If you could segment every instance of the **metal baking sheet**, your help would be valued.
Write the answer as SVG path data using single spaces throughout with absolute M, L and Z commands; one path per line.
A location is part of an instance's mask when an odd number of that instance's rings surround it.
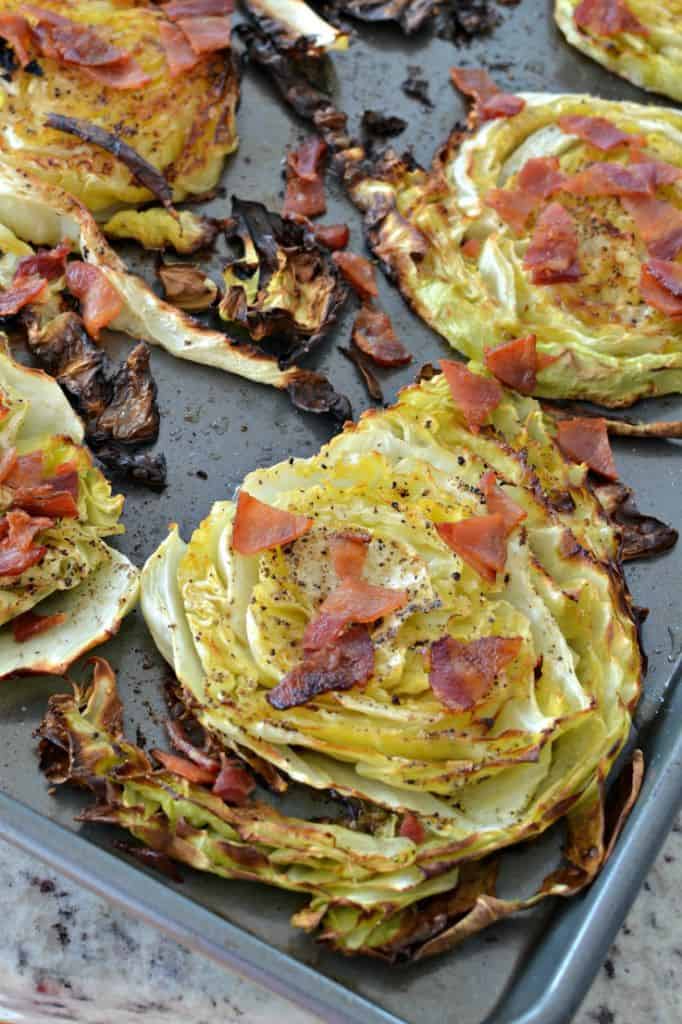
M 21 679 L 2 685 L 0 695 L 0 833 L 101 894 L 149 920 L 184 943 L 292 998 L 329 1022 L 428 1024 L 557 1024 L 568 1021 L 581 1000 L 652 861 L 678 807 L 682 741 L 676 725 L 682 713 L 682 688 L 676 688 L 682 650 L 682 543 L 672 554 L 631 568 L 628 575 L 637 602 L 652 609 L 643 633 L 651 664 L 635 725 L 649 765 L 642 795 L 607 868 L 587 893 L 566 905 L 548 904 L 488 930 L 450 955 L 402 969 L 329 954 L 289 926 L 289 916 L 300 904 L 299 898 L 276 890 L 185 871 L 184 885 L 167 884 L 114 851 L 115 830 L 73 823 L 86 798 L 65 790 L 52 797 L 37 770 L 33 732 L 44 712 L 47 696 L 64 688 L 62 680 Z M 350 113 L 354 130 L 365 106 L 404 117 L 409 127 L 396 142 L 425 164 L 465 110 L 448 81 L 448 68 L 455 63 L 486 66 L 509 89 L 588 91 L 607 97 L 647 101 L 647 97 L 568 48 L 551 22 L 549 0 L 523 0 L 517 7 L 498 7 L 501 23 L 489 37 L 460 48 L 427 32 L 407 41 L 391 27 L 360 27 L 350 51 L 334 58 L 338 104 Z M 244 474 L 256 466 L 314 452 L 333 430 L 331 422 L 293 411 L 286 397 L 270 389 L 154 352 L 153 360 L 163 418 L 160 445 L 169 460 L 169 486 L 161 496 L 128 486 L 123 549 L 138 563 L 149 555 L 174 520 L 186 538 L 215 499 L 230 495 Z M 284 150 L 307 133 L 284 108 L 256 69 L 246 75 L 239 118 L 242 145 L 224 172 L 225 198 L 212 201 L 209 212 L 226 217 L 231 193 L 278 208 L 282 192 L 281 163 Z M 166 670 L 136 613 L 127 620 L 117 638 L 100 650 L 117 667 L 129 735 L 154 743 L 163 738 L 161 686 Z M 679 524 L 682 446 L 673 442 L 620 440 L 614 444 L 623 479 L 636 487 L 642 509 Z M 369 404 L 354 369 L 336 349 L 348 339 L 353 314 L 351 305 L 310 363 L 325 369 L 358 413 Z M 380 281 L 381 301 L 420 364 L 447 354 L 448 347 L 410 313 L 392 286 Z M 518 891 L 530 891 L 557 850 L 560 836 L 554 833 L 507 856 L 504 877 Z M 360 219 L 330 177 L 328 222 L 346 220 L 352 227 L 352 248 L 362 250 Z M 432 110 L 406 97 L 400 87 L 414 64 L 429 82 Z M 641 406 L 641 416 L 682 417 L 682 399 L 667 399 Z M 411 378 L 411 369 L 383 375 L 387 399 Z

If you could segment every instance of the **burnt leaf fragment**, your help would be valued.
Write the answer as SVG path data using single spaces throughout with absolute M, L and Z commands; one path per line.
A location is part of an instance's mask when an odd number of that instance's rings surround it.
M 316 345 L 334 321 L 347 293 L 327 252 L 317 245 L 312 234 L 302 224 L 284 219 L 261 204 L 232 198 L 232 219 L 226 223 L 226 237 L 236 253 L 224 270 L 225 292 L 219 308 L 221 318 L 244 328 L 253 340 L 278 357 L 281 366 L 287 366 Z
M 384 404 L 384 395 L 380 384 L 371 367 L 367 358 L 355 347 L 347 347 L 339 346 L 339 351 L 351 362 L 355 365 L 362 378 L 369 396 L 374 401 Z
M 431 100 L 429 93 L 429 85 L 428 80 L 422 77 L 422 72 L 420 67 L 415 65 L 408 65 L 407 69 L 408 74 L 401 87 L 405 95 L 419 102 L 427 109 L 433 109 L 434 104 Z
M 330 413 L 337 421 L 342 422 L 352 419 L 352 408 L 347 397 L 336 392 L 327 378 L 322 374 L 314 371 L 301 369 L 297 375 L 296 379 L 289 384 L 287 390 L 293 404 L 303 411 L 318 413 Z
M 402 133 L 407 128 L 407 122 L 403 119 L 397 116 L 391 115 L 386 115 L 372 109 L 368 109 L 363 112 L 361 123 L 363 130 L 369 135 L 384 138 L 388 138 L 396 136 Z
M 364 22 L 395 22 L 399 24 L 405 34 L 411 34 L 415 32 L 433 15 L 436 5 L 434 0 L 336 0 L 335 6 L 337 10 L 351 17 Z
M 678 538 L 678 531 L 655 517 L 642 514 L 637 507 L 632 489 L 620 483 L 599 484 L 593 487 L 596 496 L 610 519 L 621 532 L 621 557 L 623 561 L 629 561 L 637 558 L 648 557 L 664 552 L 674 546 Z

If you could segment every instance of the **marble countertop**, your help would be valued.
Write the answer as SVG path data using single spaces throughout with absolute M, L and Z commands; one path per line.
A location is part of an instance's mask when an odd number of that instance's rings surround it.
M 142 1016 L 147 1024 L 254 1024 L 315 1024 L 316 1019 L 251 983 L 228 972 L 160 935 L 151 927 L 115 909 L 6 844 L 0 842 L 0 916 L 7 923 L 0 933 L 0 1024 L 51 1024 L 54 1020 L 88 1024 L 136 1024 Z M 678 820 L 591 989 L 573 1022 L 578 1024 L 679 1024 L 682 1017 L 682 823 Z

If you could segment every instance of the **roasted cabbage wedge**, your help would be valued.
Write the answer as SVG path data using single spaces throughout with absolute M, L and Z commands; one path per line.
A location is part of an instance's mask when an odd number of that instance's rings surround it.
M 607 68 L 636 85 L 650 91 L 665 94 L 678 101 L 682 101 L 682 84 L 679 73 L 682 60 L 682 6 L 678 0 L 669 0 L 662 4 L 652 0 L 620 0 L 612 3 L 618 24 L 615 31 L 593 13 L 591 17 L 588 6 L 581 0 L 555 0 L 555 21 L 569 43 Z M 581 8 L 584 14 L 577 13 Z
M 175 526 L 142 571 L 142 611 L 157 645 L 177 676 L 183 701 L 212 744 L 239 754 L 265 779 L 269 772 L 319 793 L 339 793 L 356 807 L 355 820 L 306 821 L 259 801 L 231 806 L 166 765 L 162 771 L 120 736 L 120 710 L 110 669 L 98 664 L 91 689 L 54 699 L 42 729 L 44 762 L 51 780 L 83 782 L 105 797 L 86 817 L 119 823 L 157 852 L 227 877 L 251 878 L 311 894 L 312 900 L 293 920 L 344 953 L 362 952 L 393 959 L 440 952 L 490 922 L 551 894 L 569 895 L 591 880 L 611 844 L 604 825 L 603 784 L 628 735 L 643 673 L 636 623 L 618 559 L 620 537 L 588 485 L 586 465 L 567 461 L 555 443 L 556 425 L 533 400 L 505 390 L 483 429 L 470 429 L 463 405 L 454 403 L 444 376 L 405 389 L 394 408 L 366 414 L 311 458 L 291 460 L 247 476 L 238 498 L 296 524 L 296 540 L 248 554 L 234 501 L 219 501 L 186 544 Z M 283 680 L 305 659 L 304 636 L 339 583 L 340 570 L 329 554 L 335 540 L 364 538 L 364 582 L 373 592 L 404 595 L 394 610 L 365 628 L 373 651 L 372 668 L 360 685 L 314 693 L 278 709 Z M 533 837 L 564 817 L 568 825 L 567 867 L 554 872 L 536 894 L 513 901 L 495 897 L 493 853 Z M 506 502 L 514 502 L 515 522 L 506 533 L 506 563 L 498 573 L 483 574 L 444 540 L 444 527 L 485 516 L 481 478 L 492 470 Z M 434 648 L 443 642 L 452 646 L 512 644 L 513 654 L 476 697 L 446 705 L 434 680 Z M 637 759 L 630 794 L 635 795 L 642 764 Z
M 122 206 L 137 206 L 154 198 L 123 162 L 91 143 L 44 126 L 47 115 L 57 114 L 89 120 L 124 139 L 142 158 L 166 177 L 175 202 L 208 191 L 218 183 L 225 157 L 237 148 L 235 112 L 239 94 L 239 77 L 231 58 L 223 52 L 206 54 L 193 68 L 173 77 L 161 42 L 160 25 L 169 23 L 160 5 L 138 0 L 46 0 L 32 7 L 17 0 L 0 0 L 0 14 L 24 14 L 33 24 L 40 9 L 91 27 L 104 42 L 130 54 L 150 79 L 137 89 L 112 88 L 94 80 L 79 66 L 40 56 L 41 75 L 17 66 L 0 92 L 0 154 L 5 161 L 77 196 L 89 209 L 103 216 Z
M 672 232 L 682 220 L 680 180 L 672 180 L 682 167 L 682 115 L 673 109 L 603 100 L 585 95 L 522 94 L 525 105 L 519 114 L 487 121 L 469 134 L 453 133 L 428 172 L 390 154 L 369 171 L 351 150 L 346 155 L 352 197 L 365 212 L 369 244 L 414 310 L 458 350 L 482 362 L 485 351 L 522 335 L 535 334 L 539 366 L 534 393 L 540 396 L 587 399 L 612 407 L 629 405 L 642 397 L 682 391 L 682 321 L 645 301 L 640 278 L 651 256 L 666 249 L 650 241 L 648 231 L 660 242 L 667 224 Z M 507 218 L 517 216 L 520 172 L 539 166 L 550 161 L 558 178 L 574 181 L 583 173 L 610 174 L 605 189 L 634 187 L 612 183 L 623 170 L 631 178 L 646 173 L 640 168 L 665 165 L 668 183 L 634 195 L 596 194 L 583 182 L 583 194 L 562 190 L 544 196 L 523 222 L 514 227 L 498 212 L 507 198 Z M 577 278 L 559 283 L 533 283 L 534 273 L 526 266 L 541 215 L 550 203 L 577 236 Z M 604 121 L 625 139 L 619 146 L 606 136 L 608 151 L 559 126 L 581 118 Z M 648 223 L 639 226 L 631 211 L 636 204 L 643 219 L 646 200 Z M 679 248 L 670 236 L 666 260 Z M 676 264 L 665 263 L 674 275 Z
M 137 600 L 139 572 L 124 555 L 105 543 L 105 538 L 124 532 L 119 520 L 124 497 L 112 495 L 110 485 L 93 463 L 88 450 L 82 446 L 83 428 L 54 379 L 41 372 L 19 365 L 6 354 L 0 352 L 0 396 L 3 410 L 0 422 L 0 533 L 4 534 L 0 544 L 0 677 L 17 671 L 61 674 L 78 656 L 112 636 Z
M 222 369 L 248 379 L 287 391 L 297 406 L 317 412 L 332 412 L 345 419 L 350 410 L 347 400 L 335 393 L 323 375 L 294 366 L 281 370 L 275 357 L 219 331 L 206 329 L 182 311 L 158 298 L 141 278 L 128 272 L 123 262 L 107 243 L 92 216 L 79 201 L 61 189 L 0 162 L 0 282 L 8 288 L 20 259 L 32 252 L 31 247 L 55 246 L 68 241 L 74 255 L 98 268 L 120 296 L 123 308 L 109 323 L 110 328 L 165 349 L 174 356 Z M 64 277 L 50 283 L 50 294 L 41 306 L 37 303 L 33 308 L 40 311 L 43 328 L 62 310 L 57 301 L 64 286 Z

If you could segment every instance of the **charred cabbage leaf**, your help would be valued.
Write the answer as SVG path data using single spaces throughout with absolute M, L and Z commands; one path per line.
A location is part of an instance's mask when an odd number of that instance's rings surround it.
M 309 381 L 311 372 L 293 366 L 281 370 L 275 357 L 252 345 L 233 339 L 224 332 L 202 328 L 187 314 L 158 298 L 142 279 L 128 272 L 123 262 L 109 246 L 89 213 L 74 197 L 0 162 L 0 252 L 5 253 L 0 262 L 0 282 L 7 288 L 21 257 L 32 251 L 27 245 L 42 247 L 68 241 L 74 255 L 99 270 L 113 290 L 119 310 L 106 324 L 112 329 L 165 349 L 177 357 L 223 369 L 242 377 L 287 391 L 296 405 L 296 392 Z M 317 411 L 328 412 L 347 403 L 321 374 L 319 378 Z M 41 307 L 41 326 L 45 326 L 58 297 L 53 294 L 51 304 Z M 52 293 L 59 293 L 64 286 L 63 278 L 50 283 Z M 57 302 L 55 312 L 62 312 Z
M 536 337 L 538 360 L 535 395 L 586 398 L 611 407 L 629 405 L 640 397 L 682 391 L 682 328 L 671 278 L 665 287 L 652 274 L 670 270 L 682 243 L 680 194 L 682 117 L 676 110 L 608 101 L 580 95 L 524 94 L 521 112 L 487 121 L 469 136 L 453 135 L 428 172 L 390 154 L 369 173 L 362 165 L 360 152 L 348 153 L 348 178 L 354 200 L 365 212 L 370 245 L 415 311 L 460 351 L 481 361 L 486 349 L 530 333 Z
M 231 219 L 226 229 L 227 239 L 238 252 L 224 270 L 225 291 L 219 306 L 220 317 L 246 329 L 253 340 L 262 344 L 267 338 L 269 347 L 277 355 L 282 365 L 286 365 L 308 351 L 318 342 L 334 320 L 338 309 L 346 297 L 346 290 L 340 282 L 333 262 L 303 226 L 269 211 L 261 203 L 244 201 L 233 197 Z
M 126 850 L 167 872 L 172 859 L 225 878 L 260 882 L 310 896 L 310 902 L 292 918 L 292 924 L 318 934 L 320 941 L 347 954 L 366 954 L 391 962 L 422 959 L 445 951 L 498 920 L 536 904 L 548 896 L 571 896 L 589 883 L 607 858 L 640 788 L 643 764 L 639 750 L 610 798 L 610 805 L 605 815 L 602 773 L 567 813 L 566 865 L 548 876 L 533 896 L 514 900 L 495 897 L 497 866 L 491 860 L 466 862 L 454 867 L 429 862 L 439 840 L 432 838 L 409 839 L 394 812 L 361 806 L 353 825 L 341 820 L 314 822 L 287 816 L 260 800 L 236 805 L 186 775 L 197 776 L 191 761 L 173 770 L 174 761 L 166 757 L 164 767 L 155 770 L 148 755 L 122 735 L 122 710 L 112 669 L 104 660 L 95 657 L 91 686 L 51 697 L 40 730 L 40 766 L 52 784 L 74 783 L 97 793 L 97 803 L 80 814 L 80 820 L 120 825 L 146 845 Z
M 655 0 L 620 0 L 612 5 L 595 4 L 581 0 L 555 0 L 554 11 L 556 22 L 569 43 L 601 64 L 641 88 L 682 101 L 682 87 L 679 74 L 680 22 L 680 7 L 675 3 L 658 4 Z M 608 6 L 613 6 L 613 16 L 609 20 L 607 13 Z
M 131 0 L 53 0 L 50 11 L 94 30 L 103 42 L 133 56 L 149 80 L 137 89 L 111 88 L 92 78 L 89 68 L 43 56 L 39 57 L 40 77 L 18 66 L 12 73 L 11 93 L 3 89 L 0 111 L 0 156 L 4 160 L 74 194 L 90 209 L 105 217 L 112 209 L 149 202 L 153 197 L 126 164 L 95 144 L 45 126 L 48 114 L 94 122 L 101 129 L 120 138 L 169 181 L 174 202 L 208 191 L 216 185 L 226 156 L 237 148 L 235 112 L 239 94 L 238 74 L 228 53 L 208 53 L 180 75 L 172 75 L 162 40 L 162 27 L 170 24 L 161 6 Z M 2 14 L 24 15 L 35 25 L 40 4 L 32 9 L 18 0 L 2 0 Z
M 0 392 L 4 414 L 0 420 L 0 621 L 0 677 L 19 671 L 62 673 L 79 655 L 112 636 L 137 599 L 138 572 L 125 557 L 105 543 L 105 538 L 124 532 L 119 520 L 124 498 L 112 496 L 110 485 L 93 463 L 90 453 L 82 446 L 83 428 L 56 382 L 43 372 L 22 367 L 5 354 L 0 354 Z M 39 627 L 51 616 L 57 617 L 44 634 Z M 28 635 L 22 640 L 19 618 Z
M 304 46 L 307 56 L 316 57 L 329 50 L 345 50 L 348 45 L 348 35 L 326 21 L 315 11 L 302 0 L 244 0 L 244 5 L 253 22 L 270 38 L 278 49 L 285 51 L 292 48 L 299 50 Z
M 461 369 L 470 387 L 492 396 L 484 414 L 474 418 L 464 395 L 454 400 L 443 375 L 404 390 L 394 408 L 365 415 L 314 456 L 258 470 L 246 477 L 237 502 L 218 501 L 186 545 L 175 528 L 142 570 L 142 610 L 156 644 L 175 672 L 192 713 L 216 744 L 250 753 L 291 781 L 362 802 L 362 843 L 383 839 L 381 877 L 371 875 L 372 896 L 361 886 L 344 890 L 340 902 L 321 889 L 296 921 L 338 948 L 388 956 L 425 954 L 417 939 L 427 884 L 456 897 L 462 863 L 476 861 L 475 874 L 489 870 L 485 859 L 504 847 L 539 834 L 566 814 L 575 840 L 569 847 L 582 885 L 593 873 L 579 852 L 593 844 L 604 853 L 602 784 L 627 737 L 643 673 L 635 617 L 619 563 L 620 531 L 608 518 L 589 485 L 587 465 L 567 460 L 556 442 L 557 424 L 534 400 L 503 389 L 478 369 Z M 153 845 L 168 850 L 168 817 L 189 816 L 172 798 L 161 812 L 155 839 L 117 806 L 110 816 Z M 454 919 L 434 917 L 428 953 L 448 946 L 472 930 L 456 900 Z M 480 894 L 495 900 L 487 881 L 472 900 L 478 928 L 497 916 Z M 192 857 L 192 864 L 234 875 L 234 864 Z M 382 890 L 399 879 L 405 902 L 399 908 Z M 192 841 L 205 852 L 204 819 L 196 819 Z M 308 871 L 293 854 L 284 858 L 298 880 Z M 543 891 L 570 893 L 576 887 L 562 875 L 563 890 L 550 881 Z M 132 792 L 122 803 L 129 810 L 140 804 Z M 258 806 L 253 813 L 267 823 L 270 812 Z M 347 660 L 351 639 L 358 657 Z M 244 521 L 245 507 L 257 518 Z

